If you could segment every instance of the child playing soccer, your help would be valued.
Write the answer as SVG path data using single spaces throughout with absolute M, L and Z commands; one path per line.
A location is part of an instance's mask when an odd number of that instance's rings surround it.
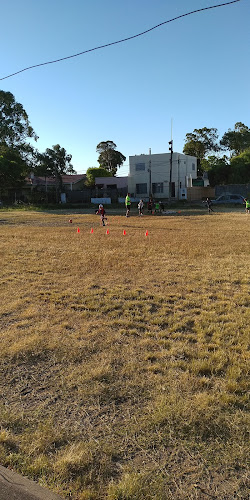
M 143 211 L 144 205 L 143 200 L 141 199 L 138 204 L 139 216 L 142 216 L 143 215 Z
M 105 213 L 106 213 L 104 208 L 102 204 L 100 204 L 98 210 L 97 209 L 96 214 L 100 214 L 101 222 L 104 227 L 105 225 L 105 219 L 107 222 L 107 217 L 105 217 Z
M 245 198 L 244 201 L 246 206 L 245 210 L 247 215 L 248 214 L 250 213 L 250 198 Z
M 214 211 L 212 207 L 212 203 L 211 199 L 207 197 L 205 203 L 207 207 L 209 215 L 212 211 L 213 213 Z

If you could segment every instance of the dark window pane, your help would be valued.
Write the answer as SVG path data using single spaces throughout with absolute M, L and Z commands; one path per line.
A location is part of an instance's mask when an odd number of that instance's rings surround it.
M 139 194 L 146 194 L 147 192 L 147 183 L 139 183 L 141 184 L 136 184 L 136 193 Z
M 144 171 L 145 169 L 145 163 L 137 163 L 135 166 L 135 170 L 138 171 Z
M 152 190 L 153 194 L 156 193 L 163 193 L 163 183 L 152 183 Z

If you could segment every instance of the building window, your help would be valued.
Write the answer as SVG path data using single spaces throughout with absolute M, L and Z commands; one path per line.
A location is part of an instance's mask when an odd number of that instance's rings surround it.
M 182 186 L 182 185 L 181 181 L 180 184 L 180 190 Z
M 195 171 L 195 163 L 192 163 L 192 170 Z
M 147 183 L 139 183 L 141 184 L 136 184 L 136 194 L 147 194 Z
M 159 183 L 152 183 L 152 192 L 153 194 L 158 193 L 163 193 L 163 182 Z
M 145 171 L 145 163 L 137 163 L 135 166 L 135 170 L 138 171 Z

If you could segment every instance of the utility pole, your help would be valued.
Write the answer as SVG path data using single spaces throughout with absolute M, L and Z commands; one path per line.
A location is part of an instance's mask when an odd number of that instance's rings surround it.
M 171 141 L 169 141 L 170 159 L 170 169 L 169 186 L 169 201 L 171 201 L 172 193 L 172 172 L 173 154 L 173 141 L 171 137 Z
M 151 171 L 151 148 L 149 148 L 149 158 L 150 156 L 149 163 L 149 200 L 152 196 L 152 192 L 151 185 L 152 187 Z

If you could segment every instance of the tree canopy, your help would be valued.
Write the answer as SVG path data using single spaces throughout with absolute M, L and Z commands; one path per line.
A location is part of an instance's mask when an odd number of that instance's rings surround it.
M 4 144 L 12 148 L 18 148 L 19 150 L 25 149 L 25 141 L 29 138 L 33 138 L 35 141 L 38 138 L 30 124 L 27 112 L 23 108 L 22 104 L 16 102 L 14 95 L 10 92 L 7 92 L 0 90 L 0 143 Z
M 184 154 L 195 156 L 200 160 L 204 159 L 208 153 L 212 152 L 216 152 L 220 149 L 217 142 L 218 138 L 218 132 L 216 128 L 210 128 L 204 127 L 201 129 L 196 129 L 191 133 L 186 134 L 185 144 L 183 150 Z
M 16 188 L 20 187 L 24 180 L 28 172 L 29 167 L 28 167 L 26 162 L 22 158 L 17 150 L 6 146 L 2 144 L 0 147 L 0 189 L 1 197 L 9 188 Z
M 230 179 L 231 168 L 229 160 L 226 156 L 219 158 L 213 155 L 207 157 L 207 159 L 203 160 L 207 165 L 206 169 L 208 173 L 209 184 L 213 187 L 217 184 L 228 184 Z
M 126 158 L 123 154 L 116 150 L 116 144 L 112 141 L 102 141 L 97 145 L 96 150 L 99 153 L 98 162 L 100 166 L 109 172 L 114 176 L 117 172 L 117 169 L 122 165 Z
M 2 191 L 11 188 L 21 186 L 30 170 L 33 169 L 37 175 L 56 178 L 57 182 L 57 191 L 62 189 L 62 174 L 68 174 L 75 173 L 71 162 L 72 156 L 63 148 L 58 144 L 46 149 L 45 153 L 38 153 L 28 141 L 28 139 L 32 139 L 37 140 L 38 138 L 30 124 L 27 112 L 20 103 L 16 102 L 14 95 L 10 92 L 0 91 L 0 179 Z
M 63 175 L 76 173 L 75 172 L 71 163 L 72 155 L 68 154 L 64 148 L 58 144 L 51 147 L 53 149 L 47 148 L 45 152 L 38 154 L 38 164 L 36 168 L 36 173 L 48 177 L 52 177 L 59 178 Z
M 232 156 L 238 156 L 247 149 L 250 148 L 250 130 L 247 126 L 240 122 L 237 122 L 235 125 L 234 130 L 229 129 L 223 136 L 220 142 L 221 145 L 224 150 L 228 150 Z
M 112 174 L 105 169 L 106 168 L 98 167 L 91 167 L 87 169 L 86 173 L 87 179 L 85 183 L 87 187 L 94 187 L 95 185 L 95 181 L 96 177 L 112 177 Z
M 38 154 L 38 163 L 35 169 L 35 173 L 38 175 L 41 175 L 45 177 L 54 177 L 56 180 L 56 188 L 57 192 L 62 192 L 62 175 L 76 173 L 71 163 L 72 155 L 68 154 L 64 148 L 58 144 L 51 147 L 53 148 L 47 148 L 45 152 Z
M 236 156 L 231 159 L 231 182 L 234 183 L 249 183 L 250 181 L 250 147 L 247 149 L 237 156 Z
M 208 170 L 208 176 L 211 187 L 217 184 L 242 184 L 250 182 L 250 147 L 241 154 L 230 159 L 226 156 L 219 158 L 212 156 L 208 157 L 207 161 L 210 167 Z
M 209 181 L 211 186 L 218 184 L 235 184 L 249 182 L 250 178 L 249 154 L 250 148 L 250 129 L 241 122 L 237 122 L 234 127 L 234 130 L 227 130 L 218 144 L 218 132 L 216 128 L 208 128 L 196 129 L 191 133 L 186 134 L 186 142 L 183 149 L 184 154 L 193 155 L 198 158 L 198 172 L 201 173 L 207 170 Z M 231 159 L 227 156 L 217 156 L 216 153 L 220 152 L 227 150 L 231 153 Z

